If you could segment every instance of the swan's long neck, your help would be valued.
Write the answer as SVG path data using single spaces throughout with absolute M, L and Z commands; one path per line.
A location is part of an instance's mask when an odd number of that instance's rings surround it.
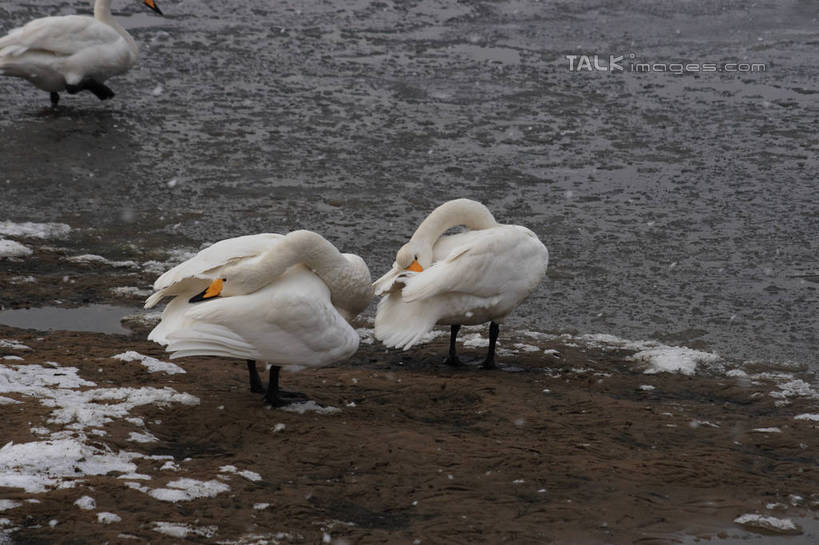
M 354 315 L 363 310 L 371 297 L 369 272 L 364 264 L 361 269 L 349 261 L 335 246 L 319 235 L 311 231 L 299 230 L 288 234 L 269 252 L 257 264 L 254 276 L 258 274 L 260 284 L 265 283 L 280 275 L 291 266 L 297 264 L 305 265 L 321 278 L 330 291 L 332 300 L 335 306 L 348 310 Z
M 111 11 L 111 0 L 96 0 L 94 4 L 94 17 L 101 22 L 107 24 L 113 28 L 125 39 L 135 56 L 138 50 L 138 47 L 135 41 L 130 35 L 114 18 Z
M 498 225 L 488 208 L 479 202 L 467 199 L 456 199 L 445 203 L 436 208 L 420 225 L 410 239 L 415 242 L 432 245 L 450 228 L 462 225 L 472 230 L 491 228 Z

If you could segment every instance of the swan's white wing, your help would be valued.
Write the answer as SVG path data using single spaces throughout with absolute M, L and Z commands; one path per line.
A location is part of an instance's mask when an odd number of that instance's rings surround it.
M 13 30 L 6 36 L 0 39 L 0 57 L 7 56 L 18 56 L 29 51 L 49 53 L 58 56 L 71 56 L 84 49 L 117 42 L 122 38 L 114 28 L 91 17 L 72 15 L 70 16 L 48 17 L 32 21 L 22 27 Z
M 284 235 L 269 233 L 237 237 L 220 241 L 204 249 L 190 259 L 180 264 L 161 275 L 155 282 L 153 287 L 156 292 L 146 300 L 145 308 L 150 308 L 160 301 L 164 297 L 192 291 L 204 285 L 217 278 L 219 269 L 238 260 L 257 256 L 270 249 Z
M 358 347 L 359 336 L 331 304 L 329 290 L 317 276 L 303 267 L 296 267 L 277 281 L 263 289 L 248 295 L 221 298 L 196 304 L 185 303 L 178 309 L 184 313 L 184 318 L 174 321 L 182 327 L 167 334 L 167 350 L 174 353 L 172 357 L 199 355 L 210 355 L 267 361 L 274 364 L 296 368 L 321 366 L 350 357 Z

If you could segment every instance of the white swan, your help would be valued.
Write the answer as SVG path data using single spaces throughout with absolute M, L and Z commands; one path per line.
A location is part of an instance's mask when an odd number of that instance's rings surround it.
M 12 30 L 4 37 L 0 38 L 0 74 L 26 79 L 38 88 L 50 93 L 52 105 L 56 106 L 59 101 L 59 92 L 66 91 L 71 95 L 87 89 L 101 100 L 111 99 L 115 93 L 103 83 L 107 78 L 127 72 L 137 62 L 138 50 L 136 43 L 127 31 L 113 18 L 110 6 L 112 0 L 97 0 L 94 4 L 94 17 L 74 15 L 47 17 L 34 20 L 23 26 Z M 162 15 L 154 0 L 144 0 L 145 5 Z
M 389 347 L 409 348 L 437 324 L 451 324 L 450 348 L 447 364 L 460 365 L 455 348 L 455 340 L 461 325 L 473 325 L 490 321 L 489 349 L 483 365 L 487 368 L 495 367 L 495 346 L 499 330 L 498 322 L 520 304 L 537 286 L 545 275 L 548 262 L 548 251 L 533 232 L 523 226 L 498 224 L 484 204 L 466 199 L 457 199 L 442 204 L 423 221 L 411 238 L 398 252 L 392 269 L 374 283 L 376 295 L 385 294 L 379 303 L 375 323 L 375 336 Z M 466 226 L 468 231 L 444 236 L 444 232 L 455 226 Z
M 369 270 L 363 259 L 353 254 L 342 254 L 327 240 L 313 232 L 301 230 L 286 234 L 258 234 L 222 240 L 203 250 L 192 258 L 161 275 L 154 284 L 155 293 L 147 299 L 145 307 L 150 308 L 167 296 L 173 297 L 164 310 L 161 321 L 149 335 L 149 339 L 166 346 L 173 358 L 198 355 L 208 355 L 247 359 L 251 391 L 264 392 L 255 364 L 256 359 L 272 363 L 265 399 L 276 407 L 296 400 L 301 395 L 280 391 L 278 387 L 279 366 L 295 370 L 310 367 L 320 367 L 351 357 L 358 348 L 359 336 L 348 322 L 365 308 L 373 296 Z

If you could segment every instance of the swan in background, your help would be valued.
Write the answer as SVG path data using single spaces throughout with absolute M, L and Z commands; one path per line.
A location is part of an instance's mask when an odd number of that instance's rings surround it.
M 348 322 L 365 309 L 372 297 L 372 288 L 369 270 L 363 259 L 353 254 L 342 254 L 328 241 L 314 232 L 301 230 L 286 234 L 258 234 L 222 240 L 161 275 L 154 284 L 155 293 L 147 299 L 145 307 L 150 308 L 166 297 L 173 297 L 164 310 L 161 321 L 149 334 L 148 339 L 166 346 L 172 358 L 205 355 L 247 359 L 251 391 L 265 394 L 265 399 L 275 407 L 306 399 L 302 394 L 280 391 L 278 385 L 279 367 L 295 370 L 324 366 L 351 357 L 358 349 L 359 335 Z M 263 387 L 256 366 L 257 359 L 272 364 L 267 389 Z
M 499 331 L 498 323 L 524 300 L 538 285 L 545 274 L 548 262 L 548 250 L 533 232 L 523 226 L 498 224 L 486 206 L 473 200 L 457 199 L 442 204 L 423 221 L 411 238 L 398 252 L 392 269 L 374 283 L 375 295 L 385 295 L 379 302 L 375 322 L 375 336 L 387 346 L 408 349 L 437 324 L 451 324 L 450 347 L 446 364 L 460 365 L 455 346 L 456 338 L 461 325 L 475 325 L 490 321 L 489 349 L 482 367 L 495 368 L 495 347 Z M 443 235 L 448 229 L 464 225 L 468 230 L 457 234 Z
M 11 30 L 8 35 L 0 39 L 0 74 L 26 79 L 38 88 L 49 92 L 53 107 L 59 103 L 59 92 L 65 91 L 72 95 L 87 89 L 101 100 L 111 99 L 115 93 L 103 83 L 109 77 L 125 73 L 136 63 L 138 56 L 137 44 L 127 31 L 113 18 L 110 6 L 112 0 L 97 0 L 94 4 L 94 17 L 75 15 L 47 17 L 34 20 L 22 27 Z M 154 0 L 144 0 L 144 4 L 157 13 L 162 14 Z

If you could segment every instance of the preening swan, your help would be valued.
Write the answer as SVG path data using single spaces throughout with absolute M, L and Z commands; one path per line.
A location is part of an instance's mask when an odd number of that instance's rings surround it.
M 0 74 L 26 79 L 38 88 L 50 93 L 52 105 L 56 106 L 59 101 L 59 92 L 65 91 L 72 95 L 87 89 L 101 100 L 111 99 L 114 95 L 113 91 L 103 83 L 109 77 L 124 73 L 136 63 L 138 52 L 137 44 L 127 31 L 113 18 L 110 6 L 112 0 L 97 0 L 94 4 L 94 17 L 77 15 L 46 17 L 32 21 L 22 27 L 11 30 L 8 35 L 0 39 Z M 154 0 L 144 0 L 144 4 L 160 15 L 160 11 Z
M 483 366 L 489 368 L 495 367 L 495 346 L 499 330 L 498 322 L 520 304 L 537 286 L 545 275 L 548 262 L 548 251 L 533 232 L 523 226 L 498 224 L 484 204 L 466 199 L 457 199 L 442 204 L 423 221 L 411 238 L 398 252 L 392 269 L 374 283 L 376 295 L 384 294 L 378 305 L 375 323 L 375 336 L 389 347 L 409 348 L 437 324 L 451 324 L 449 356 L 446 362 L 452 366 L 460 363 L 454 346 L 460 325 L 473 325 L 490 321 L 489 349 Z M 470 230 L 452 235 L 443 235 L 448 229 L 463 225 Z
M 286 234 L 258 234 L 222 240 L 203 250 L 192 258 L 161 275 L 154 284 L 155 293 L 147 299 L 145 307 L 150 308 L 166 297 L 173 297 L 164 310 L 161 321 L 149 335 L 149 339 L 166 346 L 173 358 L 198 355 L 222 356 L 247 360 L 251 391 L 265 393 L 265 399 L 274 406 L 285 405 L 305 396 L 278 390 L 279 367 L 295 370 L 326 365 L 351 357 L 358 349 L 359 337 L 348 321 L 365 309 L 373 295 L 369 270 L 363 259 L 353 254 L 342 254 L 328 241 L 314 232 L 301 230 Z M 273 364 L 265 392 L 255 366 L 257 359 Z

